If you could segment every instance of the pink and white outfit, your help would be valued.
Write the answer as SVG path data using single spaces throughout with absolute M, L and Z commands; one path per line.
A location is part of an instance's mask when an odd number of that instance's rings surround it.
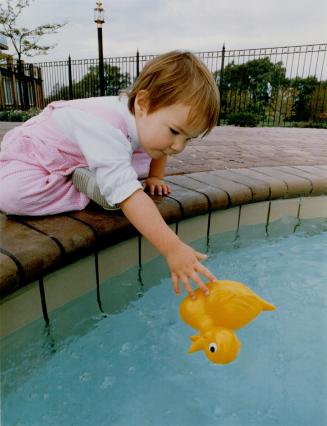
M 51 103 L 37 116 L 8 132 L 3 139 L 0 155 L 0 210 L 12 214 L 35 215 L 53 214 L 67 211 L 84 209 L 90 199 L 84 194 L 76 190 L 71 181 L 71 174 L 78 167 L 88 167 L 95 172 L 100 191 L 110 205 L 121 202 L 142 186 L 138 178 L 147 176 L 151 159 L 140 147 L 137 134 L 135 119 L 128 109 L 126 95 L 119 97 L 101 97 Z

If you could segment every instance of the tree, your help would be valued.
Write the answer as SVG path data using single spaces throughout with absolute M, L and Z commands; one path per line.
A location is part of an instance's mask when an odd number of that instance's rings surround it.
M 95 97 L 100 95 L 99 76 L 99 66 L 91 66 L 83 78 L 77 82 L 73 81 L 72 88 L 73 98 L 78 98 Z M 104 64 L 104 71 L 105 93 L 106 96 L 117 95 L 121 90 L 131 86 L 131 78 L 129 73 L 121 73 L 119 67 L 108 64 Z M 46 101 L 48 102 L 60 99 L 69 99 L 69 86 L 57 84 L 53 88 L 52 93 Z
M 105 95 L 110 96 L 117 95 L 121 89 L 126 88 L 131 85 L 131 79 L 129 73 L 121 73 L 119 67 L 108 64 L 104 64 L 104 81 Z M 77 84 L 79 91 L 83 97 L 90 96 L 100 96 L 99 66 L 91 66 L 89 69 L 89 73 L 85 75 L 83 79 Z M 90 87 L 92 88 L 90 93 Z
M 29 29 L 25 27 L 19 27 L 16 22 L 23 10 L 30 5 L 30 0 L 7 0 L 5 5 L 0 5 L 0 17 L 1 33 L 11 40 L 18 57 L 18 61 L 19 65 L 21 62 L 22 55 L 30 56 L 34 56 L 47 53 L 51 49 L 55 47 L 55 45 L 40 45 L 40 40 L 43 36 L 58 32 L 59 29 L 65 25 L 56 23 L 40 25 L 33 29 Z
M 267 107 L 278 94 L 280 88 L 285 87 L 288 83 L 286 76 L 286 70 L 281 61 L 275 64 L 270 61 L 269 57 L 264 58 L 256 59 L 237 65 L 233 62 L 228 64 L 224 70 L 224 77 L 221 84 L 222 94 L 222 106 L 228 114 L 230 108 L 233 113 L 235 110 L 252 112 L 258 114 L 264 119 Z M 219 72 L 217 72 L 217 77 L 219 76 Z
M 291 81 L 291 86 L 293 89 L 293 96 L 294 98 L 291 117 L 289 117 L 290 121 L 307 121 L 311 120 L 315 121 L 319 121 L 319 117 L 326 109 L 327 100 L 326 97 L 326 82 L 319 82 L 315 76 L 310 76 L 306 78 L 297 77 Z

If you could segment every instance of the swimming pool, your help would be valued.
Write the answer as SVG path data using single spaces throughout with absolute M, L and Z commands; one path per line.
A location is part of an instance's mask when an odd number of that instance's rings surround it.
M 206 263 L 219 278 L 239 280 L 278 307 L 276 311 L 263 313 L 252 323 L 237 333 L 243 344 L 240 354 L 235 362 L 226 366 L 210 364 L 202 352 L 188 355 L 189 337 L 195 332 L 179 319 L 178 308 L 181 300 L 174 295 L 163 260 L 157 258 L 144 265 L 140 274 L 134 268 L 102 285 L 102 308 L 108 314 L 101 314 L 94 302 L 94 295 L 89 294 L 57 311 L 50 328 L 45 329 L 42 322 L 38 321 L 2 339 L 3 425 L 134 425 L 146 426 L 221 425 L 225 426 L 276 425 L 323 425 L 327 423 L 327 370 L 325 362 L 327 355 L 326 337 L 327 333 L 327 263 L 324 256 L 327 251 L 327 221 L 306 221 L 294 225 L 295 234 L 286 235 L 283 229 L 291 223 L 284 219 L 269 228 L 269 236 L 263 237 L 260 226 L 241 229 L 236 240 L 233 233 L 220 234 L 210 239 L 209 244 L 203 239 L 193 244 L 200 250 L 208 250 L 210 257 Z

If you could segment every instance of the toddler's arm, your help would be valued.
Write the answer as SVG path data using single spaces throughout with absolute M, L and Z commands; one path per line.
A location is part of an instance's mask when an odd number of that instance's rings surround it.
M 156 160 L 154 159 L 151 160 L 149 174 L 148 178 L 144 182 L 143 187 L 144 189 L 149 188 L 150 194 L 154 195 L 157 191 L 158 195 L 168 195 L 171 191 L 170 186 L 162 180 L 165 174 L 165 168 L 167 160 L 167 156 L 163 156 L 162 158 Z
M 210 281 L 216 281 L 215 276 L 204 266 L 199 261 L 205 259 L 207 256 L 196 251 L 191 247 L 181 241 L 177 235 L 173 232 L 165 222 L 157 208 L 149 196 L 141 190 L 137 190 L 128 198 L 120 204 L 121 209 L 129 220 L 138 230 L 161 254 L 165 256 L 170 270 L 173 286 L 177 294 L 181 294 L 179 284 L 181 282 L 188 293 L 194 297 L 190 281 L 191 280 L 203 290 L 207 294 L 209 290 L 204 284 L 198 274 L 202 275 Z

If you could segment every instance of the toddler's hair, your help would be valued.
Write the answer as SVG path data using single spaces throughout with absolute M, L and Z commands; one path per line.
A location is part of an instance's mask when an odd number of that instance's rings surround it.
M 209 133 L 212 128 L 217 125 L 220 103 L 219 93 L 217 85 L 212 75 L 203 62 L 190 52 L 173 51 L 161 55 L 147 62 L 133 86 L 131 90 L 127 92 L 129 109 L 134 115 L 134 104 L 137 93 L 142 90 L 147 91 L 149 99 L 148 114 L 150 114 L 161 108 L 169 106 L 178 103 L 182 103 L 190 106 L 190 111 L 188 119 L 189 124 L 202 129 L 204 134 Z

